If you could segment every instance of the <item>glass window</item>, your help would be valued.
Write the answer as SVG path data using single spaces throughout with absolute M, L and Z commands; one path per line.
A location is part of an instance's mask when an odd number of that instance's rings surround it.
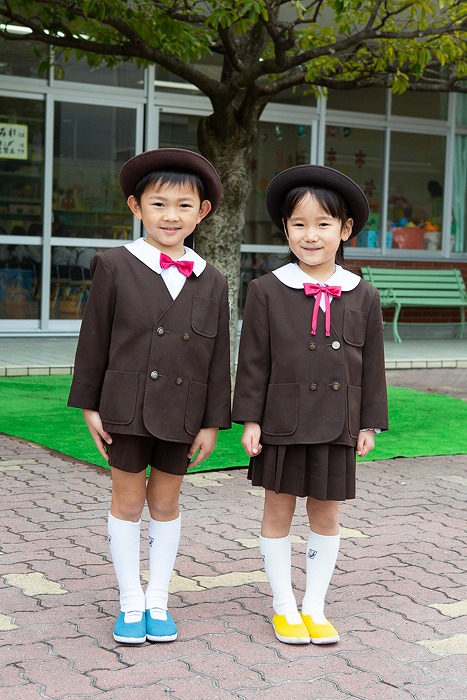
M 389 185 L 387 248 L 395 248 L 441 250 L 441 228 L 443 212 L 443 189 L 445 162 L 445 137 L 433 135 L 393 132 L 391 139 L 390 174 Z
M 142 89 L 144 86 L 144 69 L 135 65 L 135 63 L 129 62 L 120 63 L 112 69 L 108 68 L 104 61 L 98 66 L 89 66 L 85 57 L 78 60 L 75 56 L 71 55 L 67 61 L 64 60 L 63 53 L 60 49 L 55 49 L 55 77 L 60 80 L 93 84 L 130 88 L 137 88 Z
M 333 110 L 337 110 L 377 114 L 385 114 L 386 108 L 386 97 L 387 91 L 383 88 L 363 88 L 356 90 L 329 90 L 328 95 L 327 107 Z
M 40 101 L 3 97 L 0 103 L 0 235 L 42 235 L 41 222 L 43 179 L 44 119 L 44 103 Z
M 284 169 L 295 165 L 308 163 L 310 158 L 311 129 L 310 125 L 295 125 L 265 122 L 260 124 L 256 146 L 251 163 L 251 193 L 247 204 L 244 243 L 271 245 L 277 245 L 273 237 L 278 233 L 267 212 L 265 204 L 265 195 L 267 186 L 272 178 Z
M 118 179 L 120 168 L 126 160 L 134 155 L 136 116 L 134 109 L 66 103 L 56 103 L 55 110 L 53 188 L 53 236 L 122 239 L 132 239 L 132 216 L 122 195 Z
M 39 74 L 39 66 L 48 48 L 42 44 L 24 39 L 15 41 L 0 41 L 0 75 L 4 75 L 33 78 L 46 78 L 48 74 Z M 36 54 L 40 51 L 40 57 Z
M 432 119 L 447 119 L 448 98 L 448 94 L 446 93 L 407 91 L 401 95 L 392 95 L 392 114 L 400 116 L 414 117 Z
M 102 249 L 91 247 L 73 247 L 57 246 L 52 248 L 50 300 L 50 319 L 81 319 L 84 310 L 91 283 L 90 268 L 90 263 L 93 256 Z
M 329 124 L 326 131 L 325 165 L 340 170 L 357 182 L 364 191 L 369 201 L 370 207 L 370 216 L 366 228 L 356 237 L 351 240 L 350 245 L 354 247 L 365 247 L 374 248 L 381 247 L 381 223 L 380 219 L 382 186 L 382 171 L 384 140 L 384 135 L 383 131 L 337 126 Z
M 42 247 L 34 245 L 0 245 L 0 318 L 7 319 L 38 319 L 40 308 L 41 272 Z
M 454 252 L 467 253 L 467 210 L 466 206 L 467 196 L 467 136 L 463 135 L 458 135 L 456 139 L 454 159 L 454 176 L 453 199 L 453 212 L 451 234 L 451 247 Z
M 456 123 L 459 125 L 467 126 L 467 94 L 457 94 L 456 97 L 457 102 L 456 105 Z

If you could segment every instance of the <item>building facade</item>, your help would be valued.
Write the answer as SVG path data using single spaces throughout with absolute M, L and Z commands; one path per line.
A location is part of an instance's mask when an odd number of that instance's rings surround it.
M 141 236 L 140 223 L 133 220 L 119 189 L 118 174 L 123 163 L 134 154 L 149 148 L 175 146 L 197 150 L 196 138 L 198 119 L 210 112 L 210 103 L 196 88 L 152 67 L 141 69 L 126 63 L 114 69 L 90 69 L 83 60 L 65 64 L 62 77 L 58 55 L 55 71 L 39 74 L 39 62 L 32 42 L 0 43 L 0 335 L 77 334 L 89 287 L 89 261 L 95 252 Z M 252 189 L 243 236 L 239 304 L 241 313 L 248 281 L 281 263 L 285 250 L 281 237 L 270 222 L 264 204 L 266 186 L 272 177 L 283 168 L 306 162 L 321 163 L 344 171 L 358 182 L 370 200 L 371 214 L 367 227 L 346 251 L 348 266 L 356 272 L 362 264 L 458 267 L 467 277 L 467 95 L 415 93 L 394 96 L 386 89 L 366 89 L 357 91 L 333 92 L 319 100 L 302 92 L 286 94 L 266 108 L 261 121 L 255 154 L 251 164 Z M 401 322 L 458 321 L 458 311 L 436 319 L 428 310 L 413 316 L 408 309 Z M 205 71 L 217 71 L 217 66 L 205 64 Z

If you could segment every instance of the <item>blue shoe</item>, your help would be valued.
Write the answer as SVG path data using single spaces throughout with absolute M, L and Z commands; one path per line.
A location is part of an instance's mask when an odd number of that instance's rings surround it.
M 167 642 L 176 640 L 178 632 L 177 627 L 169 612 L 166 610 L 166 620 L 155 619 L 151 616 L 151 612 L 148 608 L 146 611 L 146 636 L 149 641 L 158 642 Z
M 146 618 L 143 612 L 139 622 L 125 622 L 125 613 L 121 612 L 116 621 L 114 626 L 113 635 L 114 640 L 121 643 L 130 644 L 140 644 L 146 642 Z

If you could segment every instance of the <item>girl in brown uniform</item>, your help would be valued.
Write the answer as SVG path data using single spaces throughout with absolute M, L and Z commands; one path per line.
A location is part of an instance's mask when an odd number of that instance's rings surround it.
M 244 424 L 242 444 L 250 458 L 249 477 L 254 485 L 265 487 L 265 499 L 259 546 L 273 594 L 273 625 L 277 638 L 286 643 L 334 643 L 340 639 L 337 631 L 324 615 L 324 601 L 337 558 L 339 546 L 339 501 L 355 498 L 355 455 L 364 456 L 374 447 L 374 433 L 388 428 L 382 318 L 378 293 L 371 285 L 342 267 L 344 243 L 359 233 L 365 226 L 369 212 L 367 199 L 356 183 L 342 173 L 324 166 L 306 165 L 289 168 L 274 178 L 268 188 L 266 202 L 273 223 L 285 232 L 290 249 L 290 263 L 250 283 L 244 312 L 232 420 Z M 291 557 L 290 528 L 297 497 L 305 497 L 309 526 L 306 556 L 306 588 L 300 615 L 291 584 Z

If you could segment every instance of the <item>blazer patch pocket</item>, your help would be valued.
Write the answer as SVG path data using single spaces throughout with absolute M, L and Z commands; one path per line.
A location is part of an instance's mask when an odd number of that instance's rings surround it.
M 207 395 L 207 385 L 197 382 L 191 381 L 190 383 L 185 416 L 185 428 L 188 434 L 196 436 L 201 427 L 202 421 L 204 415 Z
M 262 432 L 274 436 L 283 436 L 292 435 L 297 429 L 298 425 L 299 403 L 299 389 L 298 384 L 273 384 L 269 385 L 263 419 L 261 426 Z
M 127 425 L 132 422 L 135 412 L 138 389 L 138 373 L 112 370 L 107 370 L 105 376 L 101 394 L 99 410 L 100 416 L 104 422 L 122 425 Z
M 191 320 L 192 327 L 195 332 L 206 337 L 213 338 L 216 336 L 218 327 L 219 303 L 211 298 L 195 296 L 193 302 Z
M 367 317 L 367 313 L 347 309 L 344 312 L 343 337 L 346 343 L 354 346 L 361 347 L 364 345 L 366 333 Z

